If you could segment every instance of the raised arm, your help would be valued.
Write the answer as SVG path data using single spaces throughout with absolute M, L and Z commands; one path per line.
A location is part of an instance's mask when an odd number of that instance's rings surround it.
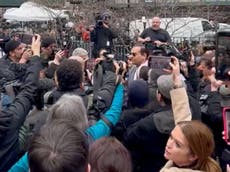
M 27 69 L 26 74 L 24 85 L 21 87 L 21 91 L 16 97 L 14 101 L 6 111 L 0 111 L 0 121 L 3 119 L 7 122 L 4 123 L 4 127 L 3 129 L 0 122 L 0 140 L 1 140 L 0 145 L 0 171 L 8 171 L 8 170 L 16 160 L 18 155 L 19 148 L 18 137 L 18 131 L 25 119 L 27 115 L 32 107 L 34 100 L 33 96 L 36 91 L 37 87 L 39 72 L 42 66 L 39 58 L 40 52 L 40 35 L 37 40 L 33 40 L 32 49 L 34 53 L 34 57 L 31 58 L 29 66 Z
M 181 79 L 180 72 L 179 62 L 177 58 L 176 57 L 172 57 L 173 61 L 173 63 L 170 63 L 170 65 L 172 69 L 172 74 L 174 86 L 174 88 L 170 93 L 171 97 L 174 120 L 175 124 L 176 124 L 181 121 L 189 121 L 193 118 L 192 117 L 189 104 L 188 96 L 185 88 L 185 84 L 183 83 Z
M 111 127 L 112 126 L 116 125 L 120 117 L 122 111 L 123 97 L 123 85 L 119 84 L 116 89 L 112 103 L 109 109 L 110 110 L 107 110 L 103 116 L 103 118 L 97 122 L 97 123 L 86 130 L 87 133 L 95 140 L 100 138 L 101 137 L 110 135 L 111 131 Z M 112 125 L 110 126 L 108 125 Z

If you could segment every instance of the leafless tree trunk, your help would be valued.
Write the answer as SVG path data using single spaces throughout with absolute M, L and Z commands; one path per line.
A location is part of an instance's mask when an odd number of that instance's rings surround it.
M 208 12 L 207 6 L 195 6 L 192 2 L 188 2 L 185 6 L 181 6 L 178 0 L 154 0 L 148 3 L 145 3 L 144 0 L 139 0 L 137 4 L 133 4 L 134 0 L 119 0 L 127 3 L 123 4 L 121 8 L 114 5 L 111 6 L 110 0 L 78 0 L 80 4 L 71 4 L 69 8 L 68 8 L 70 12 L 71 16 L 70 17 L 73 22 L 76 23 L 84 21 L 88 25 L 95 24 L 95 16 L 104 12 L 108 12 L 112 15 L 111 23 L 111 27 L 118 30 L 119 36 L 123 39 L 125 35 L 129 36 L 129 25 L 130 21 L 143 18 L 144 15 L 146 19 L 155 16 L 159 16 L 163 18 L 172 18 L 179 17 L 200 17 L 207 18 Z M 33 0 L 37 3 L 45 5 L 49 7 L 58 8 L 63 8 L 65 4 L 65 0 Z M 217 11 L 211 11 L 218 16 Z M 113 3 L 117 0 L 114 0 L 113 2 Z

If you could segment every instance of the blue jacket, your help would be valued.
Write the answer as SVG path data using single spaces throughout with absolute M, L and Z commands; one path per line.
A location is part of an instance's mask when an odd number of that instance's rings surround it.
M 120 117 L 122 111 L 123 97 L 123 87 L 120 83 L 120 85 L 118 85 L 115 91 L 114 97 L 111 105 L 108 111 L 105 112 L 104 117 L 110 121 L 113 125 L 116 125 Z M 109 136 L 111 132 L 111 128 L 102 120 L 99 120 L 96 124 L 86 129 L 86 133 L 94 140 L 96 140 L 100 138 L 105 136 Z M 26 153 L 9 171 L 10 172 L 28 172 L 29 170 L 28 158 L 28 154 Z

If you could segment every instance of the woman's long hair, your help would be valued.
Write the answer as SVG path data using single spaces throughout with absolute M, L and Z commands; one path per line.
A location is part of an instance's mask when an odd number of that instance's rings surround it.
M 192 153 L 198 157 L 194 166 L 193 167 L 194 170 L 199 170 L 207 172 L 221 172 L 221 168 L 215 160 L 211 158 L 212 152 L 213 154 L 215 144 L 212 132 L 211 131 L 206 125 L 201 122 L 197 121 L 186 121 L 178 123 L 178 125 L 182 131 L 189 144 L 190 149 Z

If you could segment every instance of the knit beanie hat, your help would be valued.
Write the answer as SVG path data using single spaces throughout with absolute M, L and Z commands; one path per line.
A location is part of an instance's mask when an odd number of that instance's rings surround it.
M 139 108 L 143 107 L 149 103 L 149 91 L 147 82 L 143 80 L 133 80 L 135 81 L 131 81 L 128 86 L 128 97 L 129 103 L 130 103 L 132 107 L 139 107 Z

